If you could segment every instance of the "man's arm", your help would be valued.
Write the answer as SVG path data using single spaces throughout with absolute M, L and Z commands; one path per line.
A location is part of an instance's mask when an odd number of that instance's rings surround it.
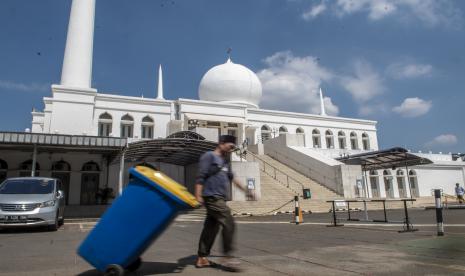
M 197 201 L 202 204 L 203 202 L 202 194 L 203 186 L 203 185 L 198 183 L 196 184 L 195 185 L 195 196 Z
M 197 200 L 201 203 L 203 203 L 202 193 L 203 189 L 203 186 L 208 176 L 211 164 L 211 158 L 212 157 L 207 154 L 203 154 L 205 155 L 202 155 L 199 161 L 199 172 L 198 176 L 196 180 L 195 189 L 195 196 Z

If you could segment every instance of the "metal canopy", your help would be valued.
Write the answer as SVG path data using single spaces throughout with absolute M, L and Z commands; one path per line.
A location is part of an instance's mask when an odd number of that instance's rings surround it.
M 118 155 L 121 150 L 126 146 L 126 139 L 122 138 L 107 137 L 85 136 L 73 135 L 51 134 L 20 132 L 0 132 L 0 150 L 16 150 L 32 152 L 35 147 L 38 152 L 49 152 L 53 153 L 58 152 L 62 153 L 67 152 L 88 152 L 105 155 L 111 158 L 113 158 Z
M 142 141 L 129 144 L 124 154 L 124 160 L 130 161 L 161 162 L 184 166 L 198 162 L 201 155 L 207 151 L 215 150 L 217 143 L 205 140 L 184 138 L 166 138 L 164 139 L 158 139 Z M 120 155 L 117 159 L 121 159 Z
M 430 160 L 416 155 L 408 152 L 406 149 L 399 147 L 387 149 L 385 150 L 375 151 L 359 154 L 346 156 L 336 159 L 339 161 L 349 165 L 361 165 L 364 171 L 393 168 L 398 167 L 406 167 L 429 164 L 434 163 Z

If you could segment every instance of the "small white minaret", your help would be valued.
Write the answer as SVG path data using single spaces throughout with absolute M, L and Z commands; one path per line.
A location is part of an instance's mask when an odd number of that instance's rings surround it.
M 159 67 L 158 78 L 158 92 L 157 99 L 164 100 L 163 93 L 163 84 L 162 67 L 160 63 Z
M 326 112 L 325 111 L 325 107 L 323 95 L 321 87 L 320 88 L 319 92 L 320 100 L 320 115 L 323 116 L 327 116 Z
M 71 8 L 66 44 L 61 77 L 61 85 L 69 87 L 86 88 L 91 88 L 92 67 L 93 44 L 95 9 L 95 0 L 73 0 Z

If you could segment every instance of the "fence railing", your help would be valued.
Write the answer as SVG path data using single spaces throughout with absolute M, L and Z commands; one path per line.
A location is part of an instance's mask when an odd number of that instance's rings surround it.
M 268 175 L 287 188 L 293 191 L 296 195 L 300 195 L 303 191 L 296 191 L 295 186 L 300 186 L 302 189 L 306 187 L 303 183 L 291 176 L 287 173 L 283 171 L 249 151 L 248 150 L 245 156 L 247 160 L 251 161 L 258 162 L 260 170 L 264 172 Z
M 446 208 L 448 208 L 448 205 L 451 203 L 458 203 L 457 197 L 455 197 L 455 196 L 444 193 L 442 193 L 442 197 L 444 198 L 443 200 L 445 209 Z

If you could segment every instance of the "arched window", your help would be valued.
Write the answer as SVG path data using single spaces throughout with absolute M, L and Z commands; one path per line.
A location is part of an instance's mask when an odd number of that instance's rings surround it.
M 339 148 L 342 149 L 346 149 L 346 137 L 344 132 L 343 131 L 339 131 L 338 134 L 338 138 Z
M 19 167 L 20 173 L 20 177 L 32 176 L 32 161 L 30 158 L 29 160 L 22 162 Z M 34 175 L 37 176 L 39 176 L 40 167 L 39 163 L 36 162 L 35 167 L 35 171 Z
M 383 172 L 383 176 L 385 187 L 386 197 L 389 198 L 393 198 L 394 196 L 393 182 L 393 178 L 390 170 L 384 170 Z
M 282 135 L 288 133 L 287 128 L 283 126 L 282 125 L 279 129 L 279 135 Z
M 69 163 L 65 161 L 61 160 L 60 161 L 54 162 L 52 165 L 51 170 L 54 171 L 64 171 L 66 172 L 71 171 L 71 167 Z
M 271 139 L 271 130 L 269 126 L 265 125 L 264 124 L 261 128 L 261 137 L 263 143 L 265 141 Z
M 8 169 L 8 165 L 7 162 L 1 159 L 0 160 L 0 169 L 1 171 L 6 170 Z
M 128 113 L 121 118 L 121 137 L 124 138 L 132 138 L 133 136 L 134 119 Z
M 409 173 L 409 178 L 411 194 L 412 197 L 419 197 L 419 193 L 418 184 L 417 174 L 416 171 L 412 170 L 410 170 Z
M 362 136 L 363 151 L 364 150 L 370 150 L 370 144 L 369 137 L 367 133 L 363 133 Z
M 149 116 L 145 116 L 142 120 L 141 133 L 141 138 L 148 139 L 152 139 L 153 137 L 154 124 L 154 120 Z
M 305 133 L 303 129 L 300 127 L 296 129 L 296 134 L 304 134 Z
M 321 148 L 321 137 L 320 133 L 318 129 L 314 129 L 312 132 L 313 147 L 316 148 Z
M 332 131 L 328 130 L 325 133 L 326 145 L 328 149 L 330 149 L 334 148 L 334 140 Z
M 1 159 L 0 160 L 0 185 L 7 177 L 8 166 L 7 162 Z
M 380 197 L 379 186 L 379 182 L 378 175 L 377 171 L 372 170 L 371 172 L 370 170 L 370 184 L 372 196 L 373 197 L 375 198 Z
M 109 113 L 105 112 L 99 116 L 98 125 L 98 136 L 110 136 L 110 135 L 112 132 L 112 124 L 113 122 L 112 117 Z
M 87 172 L 94 171 L 100 171 L 99 165 L 95 162 L 94 161 L 90 161 L 84 164 L 83 165 L 81 171 L 89 171 Z
M 405 183 L 405 178 L 404 173 L 402 170 L 398 169 L 396 173 L 397 179 L 397 183 L 399 192 L 399 196 L 402 198 L 406 198 L 407 196 L 407 191 Z
M 351 148 L 351 149 L 356 150 L 358 149 L 358 141 L 357 134 L 355 132 L 351 132 L 350 136 Z

